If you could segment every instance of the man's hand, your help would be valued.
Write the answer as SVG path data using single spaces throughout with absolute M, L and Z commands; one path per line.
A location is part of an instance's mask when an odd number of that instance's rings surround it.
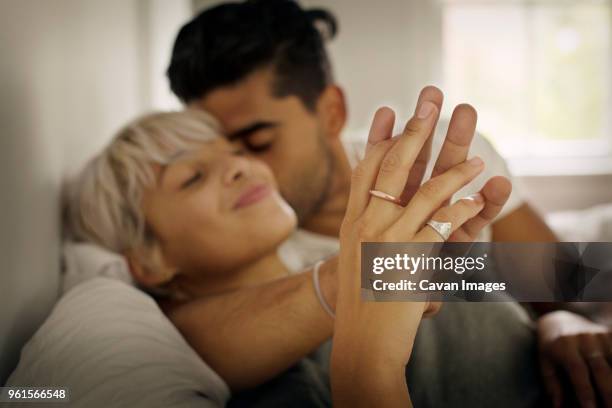
M 554 407 L 561 407 L 564 402 L 563 390 L 561 380 L 563 374 L 568 377 L 574 389 L 577 399 L 582 407 L 598 407 L 598 397 L 604 407 L 612 407 L 612 331 L 607 327 L 590 321 L 583 317 L 567 311 L 557 311 L 543 316 L 538 320 L 537 327 L 540 356 L 541 371 L 546 388 L 552 399 Z

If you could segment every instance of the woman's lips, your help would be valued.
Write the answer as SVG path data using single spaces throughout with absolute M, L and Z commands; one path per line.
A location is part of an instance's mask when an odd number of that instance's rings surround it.
M 271 190 L 269 186 L 265 184 L 258 185 L 247 188 L 243 194 L 239 198 L 234 205 L 234 209 L 237 209 L 248 206 L 259 201 L 264 198 L 270 194 Z

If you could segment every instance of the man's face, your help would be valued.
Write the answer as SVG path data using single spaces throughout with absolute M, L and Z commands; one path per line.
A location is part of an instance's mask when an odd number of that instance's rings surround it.
M 226 136 L 233 141 L 240 141 L 250 153 L 270 166 L 276 178 L 282 195 L 295 210 L 301 223 L 316 211 L 326 198 L 331 182 L 332 160 L 327 137 L 319 114 L 308 110 L 297 96 L 290 96 L 279 98 L 272 95 L 273 74 L 271 69 L 263 69 L 253 73 L 237 84 L 216 89 L 192 104 L 208 111 L 219 120 Z

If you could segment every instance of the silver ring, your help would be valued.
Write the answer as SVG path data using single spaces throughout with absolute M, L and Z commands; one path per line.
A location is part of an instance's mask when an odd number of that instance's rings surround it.
M 442 237 L 444 241 L 448 240 L 451 234 L 452 230 L 452 223 L 450 222 L 439 222 L 432 219 L 425 224 L 429 226 L 433 229 Z

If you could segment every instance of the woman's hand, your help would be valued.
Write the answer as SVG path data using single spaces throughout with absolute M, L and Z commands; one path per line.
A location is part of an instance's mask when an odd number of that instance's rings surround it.
M 452 195 L 476 177 L 485 167 L 479 158 L 454 164 L 420 186 L 419 176 L 413 178 L 415 161 L 422 161 L 423 152 L 437 120 L 439 106 L 427 100 L 420 100 L 416 115 L 408 122 L 402 135 L 392 139 L 393 113 L 388 109 L 382 108 L 376 113 L 372 125 L 365 157 L 353 172 L 349 203 L 340 234 L 341 247 L 338 271 L 338 289 L 332 358 L 332 387 L 335 405 L 342 406 L 369 405 L 374 402 L 386 406 L 406 406 L 410 404 L 404 372 L 421 316 L 436 307 L 425 302 L 362 302 L 361 297 L 360 258 L 362 242 L 442 242 L 441 236 L 425 223 L 431 219 L 441 222 L 451 222 L 453 230 L 450 240 L 475 236 L 499 211 L 510 193 L 509 181 L 502 178 L 495 178 L 488 181 L 478 195 L 449 204 Z M 403 199 L 401 205 L 370 196 L 371 188 Z M 449 134 L 462 131 L 451 123 Z

